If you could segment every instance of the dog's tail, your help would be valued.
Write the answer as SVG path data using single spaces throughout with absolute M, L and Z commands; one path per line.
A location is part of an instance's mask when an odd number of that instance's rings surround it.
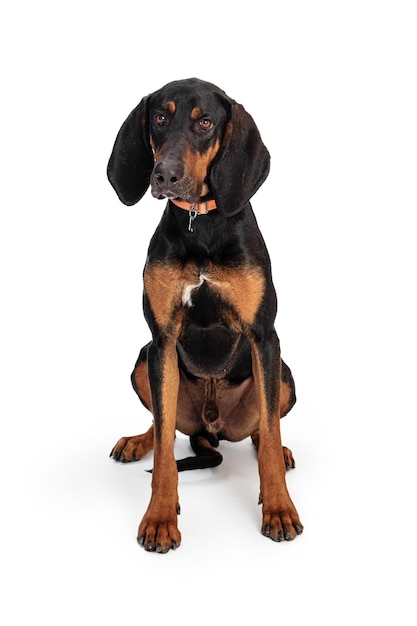
M 204 431 L 190 437 L 190 444 L 196 455 L 197 456 L 177 460 L 177 467 L 178 471 L 212 468 L 220 465 L 223 459 L 222 455 L 215 449 L 219 443 L 218 438 L 206 431 Z

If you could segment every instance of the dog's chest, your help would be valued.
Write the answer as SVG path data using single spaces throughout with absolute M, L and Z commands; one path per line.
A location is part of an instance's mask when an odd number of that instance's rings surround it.
M 227 305 L 228 310 L 235 311 L 236 316 L 246 323 L 252 323 L 261 303 L 265 288 L 265 278 L 261 268 L 249 266 L 239 266 L 231 268 L 226 268 L 213 263 L 207 263 L 203 268 L 192 262 L 181 265 L 174 265 L 162 263 L 148 264 L 144 274 L 144 288 L 157 323 L 163 327 L 171 323 L 174 312 L 198 306 L 203 291 L 207 297 Z
M 205 282 L 207 287 L 210 285 L 211 281 L 210 277 L 204 273 L 200 273 L 198 277 L 198 282 L 185 283 L 183 286 L 181 299 L 183 306 L 189 308 L 193 306 L 193 295 Z

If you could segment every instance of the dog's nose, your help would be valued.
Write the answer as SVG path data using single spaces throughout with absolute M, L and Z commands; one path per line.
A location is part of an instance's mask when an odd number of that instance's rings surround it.
M 163 161 L 159 163 L 155 167 L 154 172 L 154 176 L 157 183 L 166 187 L 169 187 L 178 183 L 181 179 L 183 175 L 183 171 L 181 165 L 177 162 L 171 161 Z

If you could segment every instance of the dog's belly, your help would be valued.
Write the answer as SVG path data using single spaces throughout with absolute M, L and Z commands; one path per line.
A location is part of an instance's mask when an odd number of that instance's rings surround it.
M 207 381 L 200 379 L 190 380 L 181 370 L 180 375 L 180 384 L 177 408 L 177 417 L 176 428 L 181 432 L 190 436 L 205 430 L 213 434 L 219 439 L 231 441 L 240 441 L 252 435 L 259 426 L 259 414 L 253 377 L 251 376 L 239 383 L 233 384 L 225 380 L 219 380 L 215 382 L 216 388 L 216 404 L 218 408 L 218 417 L 214 422 L 208 422 L 205 418 L 205 414 Z

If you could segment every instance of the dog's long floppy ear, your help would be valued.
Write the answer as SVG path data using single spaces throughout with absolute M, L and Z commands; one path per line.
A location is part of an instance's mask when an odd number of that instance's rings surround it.
M 112 153 L 110 157 L 107 169 L 108 178 L 119 198 L 123 203 L 130 206 L 138 202 L 149 188 L 150 178 L 154 163 L 153 155 L 149 139 L 147 112 L 147 102 L 149 97 L 145 97 L 130 114 L 122 125 L 116 138 Z
M 270 155 L 262 140 L 255 122 L 242 106 L 231 99 L 231 115 L 226 127 L 220 149 L 213 164 L 211 172 L 211 189 L 216 201 L 218 210 L 226 216 L 230 216 L 239 212 L 256 192 L 268 176 L 270 165 Z

